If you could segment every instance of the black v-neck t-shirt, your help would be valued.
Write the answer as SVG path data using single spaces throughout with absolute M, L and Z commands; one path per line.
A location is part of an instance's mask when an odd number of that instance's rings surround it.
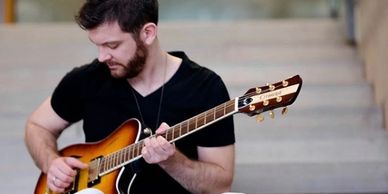
M 104 139 L 128 119 L 135 118 L 141 121 L 140 113 L 133 95 L 132 90 L 136 96 L 145 126 L 153 130 L 161 123 L 156 123 L 162 89 L 160 88 L 146 96 L 142 96 L 132 88 L 126 79 L 114 79 L 106 65 L 95 60 L 92 63 L 75 68 L 64 77 L 55 89 L 51 100 L 51 104 L 56 113 L 65 120 L 72 123 L 82 120 L 86 142 L 94 142 Z M 164 85 L 160 113 L 160 122 L 165 122 L 171 126 L 176 124 L 210 109 L 229 100 L 228 92 L 221 78 L 214 72 L 193 62 L 182 52 L 169 52 L 173 55 L 182 59 L 180 67 L 170 80 Z M 197 159 L 197 146 L 210 147 L 226 146 L 235 143 L 233 118 L 231 116 L 206 127 L 175 142 L 177 149 L 192 159 Z M 131 188 L 131 193 L 188 193 L 183 188 L 157 165 L 145 164 L 143 160 L 137 172 L 137 176 Z

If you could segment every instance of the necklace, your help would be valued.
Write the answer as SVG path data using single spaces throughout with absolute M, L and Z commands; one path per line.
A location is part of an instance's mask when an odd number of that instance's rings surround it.
M 163 79 L 159 101 L 158 110 L 156 119 L 155 124 L 155 128 L 153 129 L 157 129 L 158 125 L 160 121 L 160 116 L 163 99 L 164 93 L 164 89 L 166 77 L 167 65 L 168 60 L 167 62 L 168 57 L 166 53 L 165 56 L 165 66 L 163 75 Z M 142 126 L 146 127 L 143 131 L 144 133 L 148 135 L 152 135 L 152 130 L 148 128 L 144 120 L 140 106 L 137 98 L 135 92 L 134 94 L 134 89 L 131 85 L 131 92 L 134 98 L 138 112 L 139 113 L 142 124 Z

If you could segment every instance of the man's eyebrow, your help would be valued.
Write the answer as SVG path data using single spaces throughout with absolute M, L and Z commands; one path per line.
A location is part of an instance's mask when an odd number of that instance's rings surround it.
M 118 44 L 121 42 L 117 40 L 108 41 L 101 43 L 103 44 L 98 44 L 95 42 L 90 38 L 89 39 L 93 44 L 98 45 L 105 45 L 114 44 Z

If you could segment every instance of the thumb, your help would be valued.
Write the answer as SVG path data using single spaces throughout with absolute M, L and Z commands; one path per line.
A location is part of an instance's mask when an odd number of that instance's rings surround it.
M 67 159 L 65 160 L 67 164 L 73 168 L 83 169 L 88 167 L 88 165 L 87 164 L 80 161 L 80 160 L 73 157 L 67 157 L 69 158 L 65 158 Z

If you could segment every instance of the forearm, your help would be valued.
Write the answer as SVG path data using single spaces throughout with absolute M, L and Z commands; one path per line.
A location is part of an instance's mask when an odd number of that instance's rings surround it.
M 160 166 L 171 176 L 184 187 L 188 190 L 193 193 L 217 193 L 217 194 L 231 190 L 230 189 L 233 177 L 233 173 L 225 169 L 218 165 L 211 163 L 204 162 L 191 160 L 181 153 L 177 151 L 174 156 L 167 160 L 161 163 L 160 162 Z
M 56 140 L 59 134 L 54 134 L 50 132 L 42 127 L 32 122 L 28 122 L 26 125 L 25 138 L 25 142 L 27 146 L 28 150 L 34 161 L 37 166 L 45 173 L 47 173 L 50 162 L 57 157 L 58 157 Z

